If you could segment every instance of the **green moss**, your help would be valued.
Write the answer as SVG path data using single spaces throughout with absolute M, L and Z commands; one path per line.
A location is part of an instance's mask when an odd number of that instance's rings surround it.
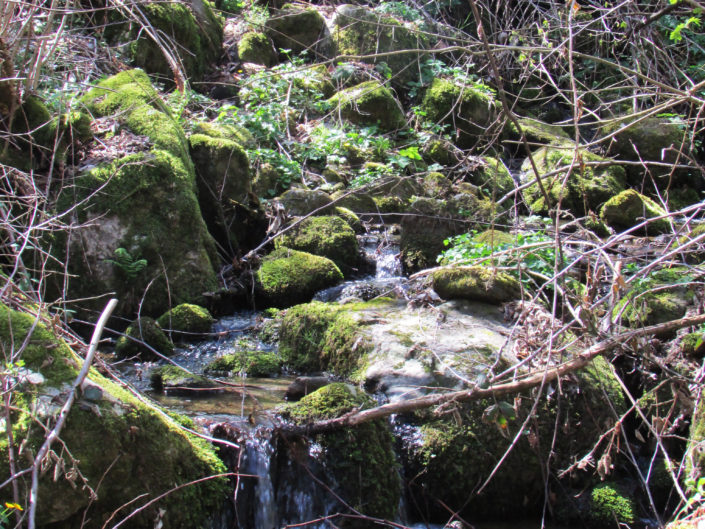
M 536 182 L 525 189 L 525 197 L 531 210 L 539 214 L 545 214 L 561 200 L 561 208 L 579 216 L 585 216 L 591 211 L 597 211 L 605 202 L 625 189 L 626 179 L 624 168 L 616 164 L 609 164 L 608 160 L 584 150 L 579 150 L 583 164 L 576 162 L 570 175 L 566 180 L 566 171 L 573 163 L 573 149 L 561 149 L 553 147 L 544 147 L 532 154 L 544 186 L 549 198 L 550 204 L 545 204 L 545 200 Z M 527 178 L 535 178 L 528 159 L 521 167 Z M 589 162 L 599 162 L 607 165 L 594 166 L 584 165 Z M 550 176 L 544 176 L 550 172 L 556 171 L 560 167 L 566 168 Z
M 61 434 L 62 450 L 57 450 L 65 471 L 54 473 L 54 466 L 40 478 L 37 526 L 76 527 L 83 523 L 85 510 L 90 507 L 89 518 L 100 524 L 123 505 L 145 494 L 153 498 L 172 490 L 176 486 L 223 472 L 225 468 L 210 443 L 186 433 L 174 422 L 92 369 L 89 374 L 90 382 L 102 388 L 102 398 L 87 404 L 81 401 L 72 407 Z M 52 398 L 77 376 L 80 359 L 41 323 L 35 326 L 35 318 L 0 305 L 0 340 L 2 350 L 19 352 L 20 343 L 27 344 L 20 354 L 27 368 L 42 374 L 46 380 L 45 384 L 17 386 L 12 395 L 12 404 L 16 409 L 13 419 L 13 433 L 16 440 L 23 440 L 27 450 L 36 451 L 44 440 L 45 430 L 36 420 L 53 422 L 61 404 L 52 404 Z M 132 526 L 151 526 L 160 508 L 164 510 L 164 523 L 170 527 L 188 528 L 205 526 L 211 514 L 221 506 L 225 496 L 224 479 L 212 479 L 168 494 L 131 520 Z M 9 475 L 7 436 L 1 436 L 0 445 L 0 475 Z M 81 477 L 74 483 L 68 479 L 74 464 Z M 89 487 L 98 490 L 97 498 L 91 499 L 89 489 L 82 487 L 84 476 Z M 29 482 L 20 483 L 20 491 L 29 490 Z M 0 500 L 13 501 L 8 490 Z M 26 498 L 20 498 L 20 503 L 25 504 Z
M 693 301 L 693 292 L 685 283 L 693 279 L 687 268 L 672 268 L 657 271 L 629 291 L 615 308 L 615 313 L 622 313 L 623 319 L 630 327 L 637 328 L 642 326 L 653 325 L 682 318 L 685 314 L 688 306 Z
M 317 291 L 334 285 L 344 278 L 336 264 L 326 258 L 282 247 L 267 256 L 256 273 L 257 288 L 268 304 L 281 308 L 310 300 Z
M 666 216 L 666 211 L 652 200 L 632 189 L 628 189 L 608 200 L 603 206 L 600 212 L 600 216 L 608 225 L 617 230 L 623 230 L 631 228 L 646 220 Z M 640 231 L 649 234 L 657 234 L 666 232 L 671 229 L 671 225 L 666 217 L 650 222 Z
M 206 373 L 227 375 L 232 374 L 236 375 L 243 372 L 252 377 L 265 377 L 280 374 L 282 361 L 281 358 L 275 354 L 261 351 L 253 351 L 247 350 L 229 354 L 223 355 L 207 365 L 205 369 Z
M 521 291 L 520 284 L 516 278 L 495 269 L 477 266 L 479 267 L 470 267 L 454 268 L 439 270 L 433 273 L 433 289 L 444 299 L 464 299 L 482 301 L 492 303 L 500 303 L 519 298 Z
M 705 477 L 705 449 L 702 448 L 705 444 L 705 399 L 701 398 L 693 415 L 690 430 L 688 449 L 686 460 L 686 467 L 687 477 L 691 479 L 693 484 L 696 484 L 700 478 Z M 687 492 L 692 495 L 696 494 L 695 488 L 692 484 Z
M 223 138 L 234 142 L 245 148 L 254 148 L 256 144 L 254 137 L 246 128 L 235 125 L 229 125 L 220 123 L 206 122 L 199 122 L 194 128 L 194 134 L 201 134 L 215 138 Z
M 143 359 L 159 358 L 152 349 L 163 355 L 169 355 L 173 353 L 174 347 L 156 321 L 148 317 L 142 317 L 137 320 L 128 326 L 123 336 L 120 337 L 116 343 L 115 352 L 121 357 L 127 357 L 138 355 Z
M 331 197 L 323 191 L 298 188 L 292 188 L 283 193 L 277 200 L 283 205 L 291 216 L 304 216 L 315 211 L 317 215 L 328 215 L 333 208 L 331 204 Z M 337 205 L 343 205 L 338 202 Z
M 335 93 L 335 88 L 332 82 L 329 72 L 324 64 L 316 64 L 309 66 L 306 70 L 305 75 L 294 77 L 293 82 L 295 86 L 315 97 L 321 96 L 325 98 L 331 97 Z
M 223 21 L 213 13 L 209 2 L 205 1 L 198 4 L 204 8 L 202 12 L 191 11 L 186 4 L 175 2 L 154 2 L 143 6 L 142 13 L 153 28 L 176 44 L 173 48 L 176 52 L 189 80 L 200 81 L 207 70 L 208 65 L 216 61 L 221 52 L 223 35 Z M 135 33 L 140 35 L 131 48 L 133 60 L 136 66 L 143 68 L 153 74 L 158 74 L 173 80 L 173 74 L 159 46 L 140 29 L 135 28 Z
M 562 127 L 545 123 L 536 119 L 524 117 L 518 119 L 519 123 L 526 138 L 529 143 L 534 149 L 542 145 L 568 145 L 572 144 L 571 139 Z M 520 135 L 516 126 L 514 123 L 510 123 L 505 133 L 509 138 L 516 142 L 520 141 Z
M 636 518 L 636 507 L 633 500 L 620 491 L 618 487 L 606 483 L 596 486 L 591 493 L 591 502 L 589 514 L 592 519 L 597 523 L 608 524 L 619 523 L 630 524 L 634 522 Z
M 690 357 L 699 359 L 705 356 L 705 341 L 703 332 L 693 332 L 682 337 L 680 343 L 680 348 L 683 354 Z
M 282 319 L 279 350 L 285 362 L 295 370 L 303 372 L 311 372 L 323 370 L 330 370 L 342 376 L 348 375 L 355 371 L 368 349 L 366 341 L 361 337 L 359 324 L 349 313 L 352 308 L 317 302 L 291 307 Z
M 406 122 L 400 105 L 390 90 L 376 81 L 368 81 L 359 85 L 340 91 L 328 100 L 332 108 L 332 112 L 353 123 L 364 126 L 371 125 L 378 125 L 382 131 L 396 130 L 405 126 Z
M 342 270 L 348 271 L 354 268 L 358 261 L 358 242 L 353 230 L 342 218 L 329 216 L 316 216 L 307 218 L 283 235 L 276 242 L 278 247 L 282 246 L 325 257 L 331 260 Z
M 452 184 L 449 178 L 438 172 L 430 172 L 423 178 L 424 192 L 426 196 L 437 198 L 442 198 L 448 195 L 452 189 Z
M 422 108 L 426 113 L 426 118 L 432 122 L 448 124 L 457 131 L 457 145 L 462 148 L 472 148 L 486 134 L 486 130 L 495 120 L 500 108 L 493 96 L 486 88 L 470 85 L 465 85 L 449 79 L 435 78 L 428 89 L 422 102 Z
M 206 308 L 192 304 L 180 304 L 160 316 L 157 321 L 161 328 L 186 333 L 204 334 L 209 333 L 215 320 Z
M 276 64 L 276 56 L 273 44 L 270 38 L 263 33 L 255 32 L 249 32 L 244 34 L 238 43 L 238 57 L 244 62 L 254 63 L 270 67 Z
M 351 210 L 345 207 L 339 206 L 335 208 L 335 214 L 344 221 L 345 221 L 355 233 L 360 233 L 363 231 L 363 227 L 359 217 Z
M 393 446 L 393 438 L 386 423 L 381 419 L 336 432 L 316 436 L 315 440 L 324 447 L 323 463 L 332 473 L 341 495 L 350 506 L 366 515 L 386 519 L 394 519 L 397 513 L 401 492 L 401 488 Z M 351 386 L 340 383 L 333 383 L 305 396 L 297 403 L 288 405 L 283 414 L 298 423 L 337 417 L 355 408 L 370 407 L 375 403 L 362 392 Z
M 516 237 L 509 233 L 503 231 L 490 229 L 476 234 L 473 238 L 473 241 L 481 243 L 494 248 L 500 245 L 515 243 L 516 241 Z
M 481 157 L 482 162 L 477 168 L 469 173 L 465 178 L 465 180 L 475 185 L 488 197 L 495 197 L 496 200 L 515 189 L 515 184 L 514 180 L 507 168 L 499 159 L 488 156 Z
M 339 55 L 366 56 L 363 61 L 374 64 L 385 63 L 391 71 L 393 81 L 401 86 L 410 81 L 418 81 L 419 71 L 418 62 L 423 60 L 425 55 L 422 51 L 429 46 L 428 36 L 407 27 L 393 17 L 380 15 L 369 8 L 347 5 L 339 8 L 335 23 L 333 39 L 338 49 Z M 384 55 L 377 57 L 378 55 L 402 50 L 406 53 Z M 418 49 L 418 53 L 407 52 Z
M 150 382 L 152 387 L 157 391 L 162 391 L 176 388 L 179 392 L 191 394 L 195 392 L 189 392 L 188 389 L 215 389 L 220 388 L 218 384 L 202 376 L 192 374 L 181 368 L 173 365 L 166 365 L 155 368 L 150 375 Z

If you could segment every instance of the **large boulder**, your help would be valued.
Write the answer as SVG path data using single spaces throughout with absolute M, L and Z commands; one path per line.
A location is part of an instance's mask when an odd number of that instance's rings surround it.
M 318 461 L 333 479 L 335 495 L 345 503 L 335 506 L 336 512 L 361 514 L 379 519 L 397 519 L 402 490 L 394 448 L 394 441 L 388 424 L 383 420 L 375 420 L 356 426 L 314 436 L 314 441 L 323 448 L 317 451 Z M 313 421 L 336 418 L 353 409 L 369 408 L 375 406 L 375 401 L 358 389 L 342 383 L 333 383 L 305 396 L 299 402 L 287 405 L 282 414 L 297 424 L 304 425 Z M 345 520 L 344 527 L 359 528 L 370 527 L 368 520 Z
M 331 38 L 323 16 L 314 8 L 303 9 L 287 4 L 281 9 L 274 12 L 270 18 L 266 20 L 264 27 L 265 34 L 272 39 L 276 48 L 290 51 L 296 54 L 306 51 L 315 59 L 326 59 L 330 57 L 332 50 Z
M 434 290 L 444 299 L 463 299 L 480 301 L 498 304 L 520 298 L 521 288 L 518 280 L 504 272 L 489 267 L 473 266 L 471 267 L 458 267 L 441 269 L 433 273 L 432 277 Z
M 419 72 L 419 63 L 424 57 L 424 50 L 428 45 L 428 37 L 421 32 L 407 27 L 391 16 L 378 14 L 372 9 L 362 6 L 342 5 L 337 7 L 334 22 L 333 40 L 338 49 L 338 55 L 366 56 L 361 60 L 374 64 L 385 63 L 391 71 L 392 82 L 401 87 L 410 81 L 418 80 Z
M 258 32 L 248 32 L 243 35 L 239 41 L 237 48 L 240 61 L 263 65 L 267 67 L 275 66 L 277 60 L 277 56 L 272 41 L 266 34 Z
M 487 129 L 497 122 L 501 106 L 495 99 L 494 94 L 484 85 L 475 85 L 460 83 L 454 80 L 442 78 L 435 78 L 427 90 L 422 103 L 422 108 L 426 115 L 426 119 L 434 123 L 447 124 L 452 127 L 455 132 L 455 141 L 458 146 L 465 149 L 474 147 L 479 141 L 487 135 Z
M 365 126 L 376 125 L 383 131 L 391 131 L 403 127 L 406 123 L 401 106 L 389 89 L 376 81 L 368 81 L 356 86 L 342 90 L 328 100 L 334 116 L 339 115 L 344 119 L 356 124 Z
M 88 529 L 101 527 L 111 519 L 115 522 L 129 514 L 119 510 L 139 498 L 160 499 L 152 504 L 143 502 L 144 510 L 135 510 L 125 527 L 151 527 L 157 518 L 167 527 L 184 528 L 198 527 L 220 510 L 225 500 L 225 482 L 221 479 L 203 479 L 226 471 L 211 444 L 189 433 L 181 426 L 195 427 L 188 419 L 161 411 L 152 404 L 146 404 L 110 380 L 91 370 L 67 416 L 65 424 L 39 479 L 37 526 L 63 528 L 83 526 Z M 46 318 L 18 312 L 0 304 L 0 346 L 24 364 L 14 372 L 12 432 L 15 440 L 22 440 L 25 452 L 36 454 L 47 433 L 46 424 L 55 424 L 72 384 L 77 376 L 82 360 L 42 322 Z M 0 474 L 4 479 L 10 476 L 8 435 L 0 437 Z M 30 481 L 28 475 L 17 479 L 21 503 L 25 506 L 29 495 Z M 200 483 L 181 488 L 174 487 L 202 479 Z M 120 512 L 118 520 L 111 517 Z
M 145 29 L 142 24 L 133 24 L 132 36 L 137 37 L 131 48 L 132 59 L 135 65 L 152 74 L 157 74 L 173 80 L 174 75 L 161 47 L 165 45 L 176 51 L 176 58 L 183 66 L 187 79 L 191 81 L 198 81 L 202 79 L 209 65 L 215 62 L 222 52 L 223 34 L 223 20 L 212 11 L 209 2 L 201 0 L 187 3 L 170 0 L 163 2 L 150 2 L 140 7 L 141 13 L 150 25 L 152 31 L 160 40 L 159 44 Z M 169 46 L 172 41 L 175 45 Z
M 85 95 L 82 101 L 94 116 L 117 121 L 121 127 L 120 134 L 104 138 L 105 151 L 98 150 L 75 180 L 74 193 L 63 193 L 58 202 L 62 211 L 72 207 L 75 227 L 67 234 L 69 279 L 69 298 L 95 300 L 82 302 L 81 307 L 99 311 L 103 303 L 95 297 L 112 290 L 120 301 L 116 314 L 133 316 L 139 308 L 144 315 L 158 316 L 171 304 L 205 301 L 202 293 L 216 289 L 218 283 L 215 270 L 218 260 L 214 243 L 203 220 L 196 195 L 196 181 L 187 141 L 181 127 L 173 120 L 144 72 L 130 69 L 105 80 Z M 64 250 L 56 249 L 64 262 Z
M 601 135 L 613 135 L 606 147 L 608 154 L 624 160 L 639 162 L 639 164 L 627 166 L 627 173 L 631 186 L 640 187 L 646 184 L 649 188 L 652 177 L 659 185 L 666 184 L 680 184 L 693 185 L 693 178 L 688 178 L 689 173 L 688 169 L 674 169 L 672 164 L 679 163 L 688 166 L 688 160 L 681 152 L 681 147 L 687 155 L 690 148 L 690 140 L 688 136 L 686 123 L 679 117 L 658 116 L 640 119 L 630 116 L 624 116 L 600 128 Z
M 163 314 L 156 320 L 160 327 L 167 330 L 182 339 L 198 337 L 210 332 L 213 324 L 215 320 L 207 309 L 197 305 L 184 303 L 176 306 Z
M 654 201 L 632 189 L 628 189 L 609 199 L 600 210 L 600 218 L 608 225 L 617 230 L 624 230 L 632 228 L 646 221 L 649 223 L 640 229 L 640 233 L 654 234 L 663 233 L 671 230 L 671 225 L 667 218 L 657 218 L 666 216 L 666 211 Z
M 355 270 L 359 262 L 359 245 L 354 231 L 342 218 L 334 216 L 315 216 L 307 218 L 277 239 L 276 244 L 296 250 L 304 251 L 316 255 L 326 257 L 331 260 L 345 273 Z
M 291 188 L 278 197 L 277 201 L 283 206 L 287 213 L 293 216 L 304 216 L 315 212 L 316 215 L 325 215 L 330 214 L 333 210 L 332 197 L 323 191 L 300 188 Z
M 538 149 L 532 156 L 549 200 L 548 205 L 536 181 L 530 184 L 523 193 L 530 210 L 537 214 L 546 214 L 560 202 L 561 209 L 577 216 L 585 216 L 591 211 L 596 213 L 605 202 L 625 189 L 626 185 L 625 169 L 617 163 L 582 149 L 580 149 L 574 162 L 573 148 L 549 146 Z M 532 165 L 527 157 L 521 166 L 522 176 L 526 183 L 536 179 Z
M 196 127 L 196 132 L 189 137 L 190 150 L 197 177 L 198 199 L 202 213 L 210 232 L 223 247 L 228 249 L 232 256 L 241 246 L 250 247 L 265 237 L 266 221 L 257 198 L 252 192 L 252 186 L 249 159 L 243 147 L 243 142 L 248 143 L 250 139 L 248 132 L 236 127 L 203 123 Z
M 343 275 L 337 266 L 330 259 L 291 249 L 281 247 L 264 258 L 256 274 L 256 291 L 265 304 L 276 307 L 282 308 L 309 301 L 317 291 L 333 286 L 343 279 Z

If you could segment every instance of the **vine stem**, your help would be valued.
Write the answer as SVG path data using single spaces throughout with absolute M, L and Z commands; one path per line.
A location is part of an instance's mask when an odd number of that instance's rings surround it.
M 35 458 L 32 469 L 32 481 L 29 504 L 28 529 L 36 529 L 36 509 L 38 501 L 38 494 L 40 470 L 42 462 L 47 455 L 54 441 L 58 439 L 66 419 L 75 400 L 77 392 L 87 375 L 96 352 L 102 333 L 109 318 L 118 302 L 114 297 L 106 305 L 95 327 L 87 353 L 81 370 L 76 378 L 66 401 L 59 414 L 56 424 L 43 443 Z

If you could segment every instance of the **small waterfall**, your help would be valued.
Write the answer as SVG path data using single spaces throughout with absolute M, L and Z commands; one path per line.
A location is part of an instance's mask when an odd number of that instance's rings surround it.
M 255 500 L 254 519 L 254 529 L 276 529 L 278 517 L 275 493 L 272 481 L 271 470 L 272 457 L 274 450 L 268 437 L 254 437 L 256 438 L 247 440 L 245 448 L 244 465 L 240 471 L 258 476 L 254 489 Z

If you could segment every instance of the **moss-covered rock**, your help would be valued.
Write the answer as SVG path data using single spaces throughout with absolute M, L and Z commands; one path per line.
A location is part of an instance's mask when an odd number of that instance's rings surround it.
M 560 469 L 574 462 L 575 455 L 588 453 L 597 441 L 606 421 L 613 422 L 626 408 L 625 400 L 607 362 L 602 358 L 598 358 L 572 380 L 563 380 L 561 397 L 545 399 L 532 411 L 535 395 L 519 395 L 508 401 L 497 399 L 456 406 L 453 417 L 439 418 L 429 413 L 420 413 L 408 419 L 415 427 L 401 448 L 406 474 L 417 477 L 410 486 L 411 498 L 419 513 L 430 520 L 443 520 L 448 508 L 475 519 L 515 519 L 540 514 L 545 494 L 544 472 L 549 449 L 551 468 Z M 505 456 L 502 466 L 487 484 L 482 494 L 468 494 L 468 483 L 483 483 L 494 470 L 498 460 Z M 562 425 L 561 435 L 555 437 L 556 424 Z M 531 409 L 532 416 L 528 423 L 524 422 Z M 613 416 L 612 405 L 618 412 Z M 529 428 L 520 432 L 520 427 Z
M 277 62 L 277 58 L 272 40 L 266 34 L 258 32 L 248 32 L 243 35 L 239 41 L 237 49 L 240 60 L 244 62 L 248 62 L 262 65 L 268 67 L 274 66 Z
M 179 422 L 194 427 L 188 419 L 168 415 L 155 409 L 153 404 L 146 405 L 116 384 L 91 369 L 88 383 L 71 409 L 61 433 L 61 449 L 53 445 L 59 460 L 52 460 L 50 468 L 40 476 L 36 526 L 99 528 L 117 509 L 145 494 L 152 498 L 163 497 L 132 518 L 126 527 L 151 527 L 158 515 L 168 527 L 187 528 L 206 526 L 210 517 L 221 508 L 226 495 L 223 480 L 213 479 L 177 490 L 173 487 L 224 472 L 225 468 L 210 443 L 189 434 L 179 427 Z M 8 309 L 5 305 L 0 305 L 0 340 L 2 349 L 22 360 L 27 379 L 15 387 L 11 398 L 13 408 L 12 429 L 15 440 L 22 440 L 26 450 L 36 453 L 47 432 L 41 424 L 52 424 L 58 416 L 67 388 L 76 379 L 81 361 L 68 346 L 33 316 Z M 0 475 L 10 476 L 6 434 L 0 440 Z M 19 478 L 20 503 L 26 505 L 30 484 L 28 476 Z M 15 501 L 8 489 L 0 496 L 0 501 Z
M 185 71 L 187 78 L 191 81 L 198 81 L 202 79 L 209 65 L 215 62 L 222 52 L 223 32 L 223 20 L 214 14 L 208 1 L 186 4 L 173 1 L 153 2 L 141 7 L 141 13 L 158 33 L 176 44 L 170 48 L 176 51 L 177 56 Z M 141 27 L 134 27 L 133 36 L 138 37 L 131 47 L 132 58 L 135 65 L 150 73 L 163 76 L 167 79 L 174 80 L 174 75 L 160 47 Z
M 266 304 L 281 308 L 309 301 L 316 292 L 334 285 L 343 279 L 343 275 L 335 264 L 330 259 L 291 249 L 281 247 L 264 258 L 260 267 L 256 273 L 256 289 Z
M 352 123 L 364 126 L 377 125 L 384 131 L 392 131 L 403 127 L 406 123 L 401 106 L 392 93 L 388 88 L 376 81 L 368 81 L 359 85 L 342 90 L 329 99 L 328 102 L 331 106 L 333 115 L 338 115 Z
M 153 389 L 157 391 L 172 395 L 179 395 L 191 397 L 206 396 L 223 391 L 223 388 L 219 384 L 202 376 L 190 373 L 182 368 L 172 365 L 166 365 L 155 368 L 150 374 L 150 383 Z
M 536 214 L 545 214 L 561 200 L 561 209 L 566 210 L 577 216 L 584 216 L 591 211 L 596 212 L 605 202 L 625 189 L 626 179 L 624 168 L 604 158 L 584 150 L 579 150 L 579 158 L 573 165 L 573 149 L 553 147 L 542 147 L 532 155 L 550 202 L 547 205 L 537 183 L 531 184 L 525 191 L 524 195 L 530 209 Z M 523 177 L 527 180 L 536 178 L 528 158 L 522 165 Z M 572 166 L 571 174 L 566 178 L 567 170 Z M 588 165 L 592 163 L 600 165 Z M 551 176 L 545 176 L 552 172 Z
M 174 346 L 157 322 L 151 318 L 147 317 L 141 317 L 130 324 L 116 343 L 115 351 L 118 356 L 123 357 L 139 356 L 142 360 L 155 359 L 159 358 L 157 353 L 168 356 L 174 352 Z
M 323 17 L 315 8 L 302 9 L 288 5 L 272 14 L 270 18 L 265 21 L 264 30 L 267 36 L 271 38 L 277 49 L 289 50 L 296 54 L 306 50 L 310 57 L 327 59 L 332 53 L 330 35 Z
M 691 423 L 688 447 L 687 446 L 686 469 L 688 478 L 693 479 L 692 483 L 697 483 L 699 479 L 705 477 L 705 400 L 701 396 L 700 400 L 697 404 Z M 695 488 L 691 486 L 688 492 L 692 495 L 696 493 Z
M 695 263 L 703 261 L 705 258 L 705 242 L 701 239 L 697 242 L 692 242 L 697 238 L 702 237 L 705 233 L 705 223 L 699 223 L 690 229 L 689 233 L 685 233 L 679 237 L 677 241 L 672 244 L 672 249 L 682 248 L 681 255 L 685 259 L 690 263 Z
M 519 298 L 521 291 L 519 280 L 501 271 L 486 267 L 474 266 L 470 267 L 447 268 L 433 272 L 433 288 L 443 299 L 463 299 L 474 300 L 497 304 Z
M 281 358 L 274 353 L 262 351 L 248 350 L 226 354 L 209 363 L 204 372 L 221 376 L 229 376 L 244 373 L 250 377 L 266 377 L 280 374 L 282 361 Z
M 217 289 L 215 269 L 218 260 L 214 243 L 203 220 L 196 195 L 196 181 L 187 141 L 182 129 L 171 117 L 143 71 L 130 69 L 105 80 L 83 97 L 82 101 L 94 116 L 114 116 L 128 137 L 142 147 L 138 152 L 124 153 L 76 177 L 72 193 L 62 193 L 57 206 L 63 211 L 78 204 L 74 215 L 81 227 L 73 230 L 68 240 L 69 249 L 68 272 L 78 278 L 69 282 L 70 297 L 94 299 L 97 295 L 112 291 L 120 301 L 116 314 L 133 317 L 139 307 L 143 315 L 158 316 L 171 304 L 204 302 L 203 292 Z M 81 302 L 81 306 L 99 312 L 102 308 L 102 300 Z M 121 153 L 119 138 L 114 149 Z M 57 248 L 63 263 L 65 252 Z M 134 264 L 143 261 L 141 269 Z M 110 137 L 101 140 L 110 144 Z
M 683 143 L 687 153 L 690 141 L 686 133 L 687 125 L 680 117 L 651 117 L 644 119 L 635 119 L 629 116 L 625 116 L 610 123 L 599 130 L 601 135 L 615 134 L 608 146 L 608 154 L 625 160 L 645 162 L 648 173 L 648 177 L 642 165 L 627 166 L 627 173 L 631 184 L 637 187 L 650 183 L 648 179 L 655 178 L 658 184 L 669 184 L 669 187 L 675 183 L 692 183 L 687 178 L 688 172 L 657 164 L 673 164 L 677 161 L 684 165 L 688 161 L 681 155 L 679 159 L 680 147 Z
M 694 295 L 692 289 L 687 283 L 695 279 L 690 270 L 686 268 L 659 269 L 629 291 L 615 308 L 615 312 L 621 314 L 624 321 L 631 327 L 635 328 L 662 323 L 684 317 L 689 304 L 693 301 Z
M 422 104 L 422 108 L 426 113 L 426 118 L 435 123 L 449 124 L 456 132 L 456 144 L 463 149 L 474 147 L 487 133 L 487 129 L 496 121 L 499 114 L 500 106 L 495 100 L 494 96 L 486 87 L 478 85 L 465 85 L 449 79 L 435 78 L 426 92 Z
M 277 197 L 277 201 L 281 203 L 290 216 L 304 216 L 314 212 L 314 210 L 316 215 L 329 215 L 333 209 L 331 196 L 323 191 L 300 188 L 292 188 Z
M 437 198 L 444 198 L 452 192 L 452 184 L 449 178 L 438 172 L 430 172 L 423 178 L 424 194 L 427 196 Z
M 361 188 L 362 189 L 342 190 L 337 191 L 331 195 L 331 198 L 336 201 L 335 204 L 348 209 L 357 214 L 365 214 L 377 212 L 375 201 L 372 195 L 368 192 Z
M 516 241 L 516 237 L 509 233 L 503 231 L 490 229 L 478 233 L 473 236 L 472 240 L 486 245 L 493 249 L 501 245 L 515 243 Z
M 619 231 L 631 228 L 647 220 L 666 216 L 666 211 L 652 200 L 632 189 L 628 189 L 609 199 L 600 210 L 600 218 L 611 227 Z M 662 218 L 651 221 L 639 231 L 648 234 L 656 234 L 670 231 L 671 225 L 667 218 Z
M 189 138 L 190 150 L 197 177 L 199 203 L 205 221 L 211 233 L 221 245 L 234 255 L 241 246 L 250 247 L 264 238 L 267 224 L 258 200 L 252 193 L 252 188 L 249 159 L 238 139 L 248 137 L 235 128 L 222 126 L 218 127 L 201 125 L 202 132 L 193 133 Z
M 487 197 L 494 197 L 498 199 L 515 189 L 515 184 L 514 180 L 506 166 L 501 160 L 488 156 L 484 156 L 478 159 L 479 162 L 475 169 L 470 171 L 465 177 L 465 181 L 474 185 Z
M 334 209 L 337 216 L 346 222 L 355 233 L 360 233 L 364 231 L 364 229 L 360 219 L 353 211 L 345 207 L 339 206 Z
M 410 81 L 418 80 L 419 72 L 419 63 L 424 57 L 423 51 L 428 45 L 428 38 L 422 33 L 409 28 L 391 16 L 377 14 L 371 9 L 363 6 L 344 5 L 337 6 L 333 39 L 340 55 L 366 56 L 363 61 L 374 64 L 385 63 L 392 73 L 392 81 L 400 87 Z M 418 50 L 418 53 L 410 52 L 393 54 L 403 50 Z
M 385 420 L 376 420 L 350 428 L 316 436 L 315 440 L 324 448 L 321 452 L 322 462 L 331 473 L 337 485 L 335 489 L 349 506 L 365 515 L 383 519 L 395 519 L 401 496 L 401 487 L 391 433 Z M 283 412 L 285 416 L 300 424 L 317 420 L 335 418 L 355 408 L 371 407 L 375 404 L 372 399 L 353 387 L 340 383 L 333 383 L 303 397 L 299 402 L 287 406 Z M 369 527 L 367 521 L 363 526 L 353 523 L 352 527 Z
M 563 127 L 556 125 L 552 125 L 533 118 L 523 117 L 519 117 L 518 121 L 524 135 L 532 150 L 549 145 L 558 146 L 565 145 L 570 147 L 573 143 L 568 134 Z M 515 143 L 514 151 L 518 151 L 523 148 L 519 144 L 521 137 L 518 129 L 514 123 L 510 123 L 505 130 L 505 136 Z
M 408 272 L 415 271 L 435 265 L 439 254 L 445 249 L 443 241 L 451 236 L 466 232 L 473 227 L 475 221 L 480 225 L 489 221 L 496 216 L 497 208 L 488 200 L 471 193 L 460 193 L 447 200 L 441 200 L 429 198 L 417 198 L 410 205 L 409 210 L 413 215 L 403 216 L 401 224 L 401 256 L 403 265 Z
M 463 157 L 463 153 L 450 141 L 443 137 L 439 136 L 432 136 L 423 146 L 421 152 L 425 160 L 429 163 L 436 163 L 447 167 L 451 167 L 457 165 Z
M 325 257 L 331 260 L 343 271 L 347 273 L 355 269 L 359 261 L 359 247 L 355 233 L 349 225 L 341 218 L 332 216 L 318 216 L 307 218 L 276 240 L 277 246 L 282 246 Z
M 215 320 L 206 308 L 192 304 L 179 304 L 163 314 L 156 320 L 160 327 L 169 331 L 176 331 L 179 338 L 189 338 L 189 335 L 200 335 L 209 333 Z
M 367 349 L 365 340 L 360 337 L 358 333 L 360 327 L 356 320 L 339 305 L 316 302 L 291 307 L 283 317 L 280 332 L 279 350 L 285 363 L 296 371 L 309 372 L 328 370 L 343 376 L 349 375 L 356 370 Z

